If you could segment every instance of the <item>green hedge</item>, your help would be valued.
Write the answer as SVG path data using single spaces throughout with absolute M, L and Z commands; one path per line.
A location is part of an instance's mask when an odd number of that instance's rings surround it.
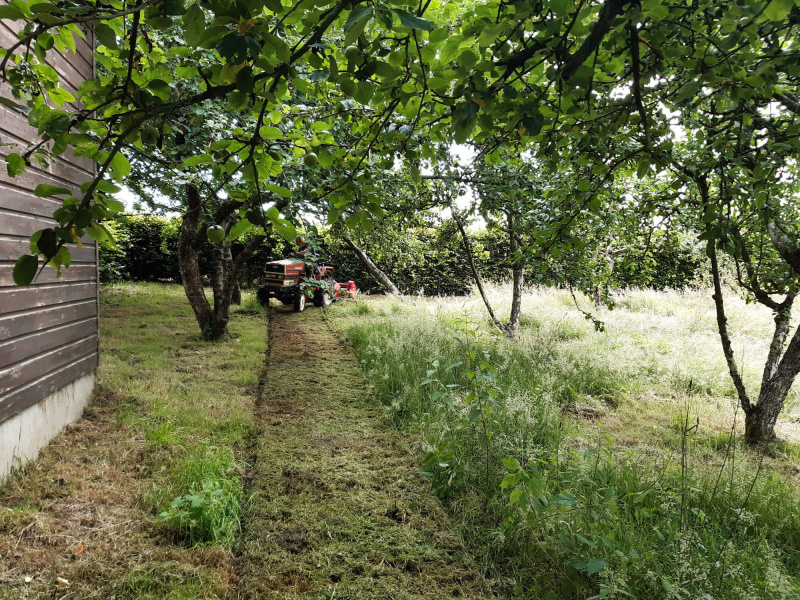
M 468 293 L 472 285 L 472 277 L 457 228 L 452 221 L 445 221 L 440 227 L 401 232 L 385 230 L 355 238 L 380 268 L 406 293 L 432 295 L 462 295 Z M 107 241 L 100 244 L 100 273 L 102 282 L 127 281 L 180 282 L 177 254 L 180 220 L 146 215 L 123 216 L 109 226 L 118 244 L 115 249 Z M 680 288 L 694 283 L 703 264 L 702 258 L 690 243 L 676 239 L 664 240 L 660 248 L 653 248 L 645 261 L 634 255 L 620 259 L 615 270 L 614 287 Z M 501 233 L 486 230 L 470 234 L 475 263 L 482 277 L 488 282 L 501 282 L 509 278 L 508 242 Z M 380 287 L 343 240 L 324 234 L 322 241 L 322 253 L 327 262 L 335 267 L 335 278 L 339 281 L 353 280 L 363 292 L 380 292 Z M 245 287 L 256 286 L 267 261 L 283 257 L 295 248 L 277 235 L 271 235 L 247 262 L 239 281 Z M 546 277 L 558 279 L 556 275 L 579 278 L 580 259 L 558 263 Z M 211 271 L 213 249 L 210 243 L 204 245 L 200 253 L 201 272 L 208 277 Z M 526 271 L 526 279 L 530 284 L 538 281 L 536 272 Z M 234 243 L 232 250 L 235 257 L 247 238 Z

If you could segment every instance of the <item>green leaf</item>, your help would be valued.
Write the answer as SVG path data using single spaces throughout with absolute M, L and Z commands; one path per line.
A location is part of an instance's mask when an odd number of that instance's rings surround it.
M 344 31 L 346 32 L 352 27 L 361 19 L 371 15 L 373 11 L 371 6 L 362 4 L 353 9 L 344 25 Z
M 117 152 L 114 156 L 110 164 L 111 170 L 113 174 L 113 177 L 116 181 L 121 182 L 130 174 L 131 168 L 129 161 L 121 152 Z
M 100 180 L 97 184 L 95 188 L 96 191 L 110 194 L 114 194 L 120 192 L 122 188 L 113 184 L 108 181 L 104 180 Z M 86 193 L 91 185 L 93 181 L 87 181 L 81 185 L 81 192 Z
M 445 65 L 450 63 L 457 58 L 460 51 L 461 43 L 464 39 L 459 36 L 453 36 L 445 42 L 439 53 L 439 59 L 442 64 Z
M 413 15 L 403 10 L 395 9 L 394 11 L 399 18 L 402 25 L 413 30 L 429 31 L 434 29 L 434 24 L 430 21 Z
M 360 218 L 362 227 L 365 231 L 370 232 L 373 230 L 373 223 L 368 213 L 363 211 Z
M 560 494 L 550 500 L 550 504 L 556 504 L 571 507 L 576 507 L 576 502 L 575 498 L 571 495 L 567 494 Z
M 93 221 L 85 230 L 88 236 L 96 241 L 100 242 L 106 239 L 106 232 L 105 228 L 100 227 L 98 223 Z
M 250 36 L 244 36 L 234 32 L 231 32 L 219 41 L 216 48 L 222 58 L 229 64 L 240 64 L 246 60 L 248 52 L 248 44 L 246 38 Z
M 187 11 L 183 17 L 184 26 L 184 35 L 187 45 L 196 47 L 200 45 L 206 28 L 205 17 L 203 11 L 198 3 L 194 3 Z
M 549 0 L 549 5 L 552 11 L 559 17 L 563 16 L 567 14 L 570 8 L 571 4 L 570 0 Z
M 279 128 L 270 126 L 264 126 L 260 128 L 259 133 L 262 138 L 266 140 L 270 140 L 281 139 L 284 137 L 283 132 Z
M 232 241 L 238 238 L 243 234 L 248 231 L 253 227 L 252 223 L 247 219 L 242 219 L 233 226 L 230 231 L 227 237 L 226 236 L 226 241 Z
M 154 79 L 149 81 L 145 87 L 153 92 L 157 96 L 163 100 L 169 100 L 172 92 L 172 89 L 167 82 L 161 79 Z
M 58 252 L 58 257 L 62 265 L 66 268 L 70 266 L 72 258 L 70 252 L 68 248 L 62 245 Z
M 21 19 L 25 18 L 25 14 L 19 9 L 14 6 L 10 5 L 4 5 L 0 7 L 0 19 L 7 19 L 14 20 Z M 22 285 L 28 285 L 26 284 L 19 284 Z
M 794 5 L 793 0 L 771 0 L 770 2 L 763 12 L 763 17 L 768 20 L 777 21 L 782 21 L 787 17 Z
M 327 80 L 330 76 L 330 72 L 326 70 L 318 70 L 313 72 L 308 75 L 308 80 L 317 83 Z
M 120 201 L 113 198 L 108 197 L 104 197 L 102 202 L 108 211 L 115 213 L 120 213 L 124 212 L 126 208 L 124 204 Z
M 252 93 L 254 90 L 254 76 L 252 67 L 248 65 L 238 71 L 236 78 L 236 85 L 237 89 L 243 92 Z
M 7 172 L 10 177 L 15 177 L 24 171 L 26 165 L 24 159 L 17 153 L 10 153 L 6 158 L 7 168 Z
M 164 16 L 155 16 L 149 18 L 145 21 L 148 25 L 156 29 L 163 30 L 167 29 L 173 25 L 173 20 L 168 17 Z
M 598 558 L 592 558 L 587 562 L 586 569 L 588 575 L 592 575 L 600 571 L 605 568 L 608 564 L 606 560 Z
M 333 163 L 333 158 L 330 152 L 327 147 L 323 146 L 318 149 L 318 157 L 320 166 L 326 169 L 330 169 Z
M 102 22 L 94 24 L 94 32 L 99 42 L 104 46 L 108 48 L 117 49 L 118 47 L 117 39 L 115 31 L 107 24 Z
M 16 261 L 13 272 L 13 279 L 15 283 L 20 286 L 27 286 L 33 281 L 38 269 L 38 256 L 24 255 Z
M 266 184 L 265 189 L 274 193 L 281 197 L 287 198 L 291 198 L 293 195 L 292 191 L 286 188 L 279 186 L 275 184 Z
M 201 154 L 203 155 L 193 156 L 188 158 L 183 161 L 183 166 L 188 167 L 199 166 L 197 165 L 213 163 L 214 159 L 211 155 L 207 154 Z
M 643 15 L 651 19 L 652 21 L 657 22 L 667 18 L 669 14 L 669 7 L 655 0 L 651 0 L 642 4 L 642 10 Z
M 68 195 L 72 193 L 64 188 L 48 184 L 40 184 L 34 189 L 34 194 L 39 197 L 47 197 L 59 195 Z
M 228 97 L 230 106 L 235 110 L 242 110 L 246 107 L 248 103 L 249 97 L 248 93 L 241 91 L 234 91 Z

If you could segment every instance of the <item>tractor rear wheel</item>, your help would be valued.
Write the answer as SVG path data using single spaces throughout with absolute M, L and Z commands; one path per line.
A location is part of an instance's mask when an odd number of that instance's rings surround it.
M 295 312 L 301 312 L 305 309 L 306 301 L 305 293 L 301 292 L 294 300 L 293 307 Z
M 262 306 L 269 306 L 270 292 L 269 288 L 266 286 L 259 286 L 258 291 L 257 289 L 256 295 L 257 299 Z
M 315 291 L 314 296 L 313 302 L 315 307 L 326 307 L 330 305 L 332 301 L 330 294 L 326 291 L 320 289 Z

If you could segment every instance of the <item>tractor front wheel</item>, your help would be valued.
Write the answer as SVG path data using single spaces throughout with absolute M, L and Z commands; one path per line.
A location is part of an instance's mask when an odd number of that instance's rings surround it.
M 305 293 L 301 292 L 294 300 L 293 307 L 295 312 L 302 312 L 305 308 L 306 302 L 306 298 Z

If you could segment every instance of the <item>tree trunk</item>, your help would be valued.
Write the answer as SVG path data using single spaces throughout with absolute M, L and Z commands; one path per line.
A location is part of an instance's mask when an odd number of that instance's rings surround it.
M 193 184 L 187 184 L 185 188 L 187 204 L 187 209 L 181 225 L 178 252 L 179 268 L 184 289 L 188 300 L 194 312 L 204 338 L 208 338 L 212 328 L 213 312 L 204 291 L 197 253 L 198 227 L 201 207 L 199 191 Z
M 224 255 L 224 249 L 215 243 L 213 253 L 213 262 L 211 279 L 212 285 L 212 290 L 214 302 L 215 307 L 222 298 L 225 272 Z
M 773 348 L 770 349 L 770 356 L 767 363 L 757 404 L 745 417 L 745 440 L 751 444 L 756 444 L 776 440 L 776 435 L 774 429 L 790 389 L 800 370 L 800 327 L 798 327 L 788 347 L 778 362 L 777 357 L 773 358 Z M 776 335 L 772 342 L 775 346 L 775 338 L 786 338 L 781 335 L 782 324 L 785 320 L 787 331 L 790 314 L 787 309 L 776 316 Z
M 788 347 L 783 353 L 783 346 L 788 335 L 792 304 L 795 296 L 791 293 L 781 305 L 775 316 L 776 329 L 770 347 L 762 378 L 762 384 L 756 405 L 751 402 L 735 360 L 727 325 L 716 248 L 711 245 L 710 254 L 714 292 L 713 297 L 716 309 L 718 327 L 724 355 L 745 416 L 745 441 L 749 444 L 759 444 L 776 440 L 775 427 L 789 391 L 800 370 L 800 326 L 796 331 Z
M 468 236 L 461 220 L 456 211 L 451 204 L 451 211 L 455 222 L 461 235 L 465 253 L 474 279 L 491 320 L 496 327 L 505 334 L 506 330 L 505 325 L 497 318 L 491 305 L 485 293 L 480 275 L 475 265 L 471 246 Z
M 522 258 L 519 254 L 519 242 L 514 227 L 513 217 L 509 214 L 508 217 L 508 222 L 510 241 L 510 247 L 512 258 L 512 301 L 509 321 L 506 327 L 506 334 L 509 338 L 513 339 L 517 337 L 520 323 L 523 281 L 524 271 L 524 265 Z
M 199 227 L 199 217 L 201 209 L 200 193 L 194 185 L 187 184 L 186 188 L 187 210 L 181 226 L 178 256 L 182 282 L 189 302 L 193 309 L 203 337 L 208 340 L 215 340 L 228 333 L 227 327 L 230 316 L 230 305 L 235 292 L 238 288 L 238 277 L 245 262 L 265 240 L 265 236 L 254 236 L 237 257 L 233 258 L 229 247 L 217 247 L 215 251 L 212 281 L 214 304 L 212 308 L 205 294 L 199 267 L 198 254 L 199 249 L 206 240 L 204 227 Z M 227 228 L 229 221 L 226 216 L 218 220 L 222 226 Z
M 232 243 L 228 242 L 222 242 L 222 258 L 223 268 L 229 268 L 233 264 L 232 249 Z M 237 273 L 230 302 L 232 304 L 237 305 L 241 305 L 241 290 Z M 223 225 L 226 229 L 226 233 L 229 233 L 231 228 L 240 220 L 234 215 L 232 219 L 229 219 L 227 225 Z
M 511 339 L 515 339 L 518 333 L 521 310 L 521 303 L 524 268 L 522 261 L 515 261 L 512 265 L 512 305 L 508 324 L 499 321 L 485 292 L 480 275 L 474 262 L 472 249 L 469 238 L 458 214 L 451 206 L 454 221 L 459 229 L 470 269 L 491 320 L 498 329 Z M 512 261 L 519 248 L 519 243 L 513 228 L 513 218 L 509 214 L 508 219 Z
M 367 269 L 379 283 L 386 287 L 392 294 L 398 297 L 401 301 L 405 300 L 402 293 L 399 289 L 388 277 L 369 257 L 364 250 L 354 243 L 350 237 L 344 236 L 345 241 L 358 257 Z

